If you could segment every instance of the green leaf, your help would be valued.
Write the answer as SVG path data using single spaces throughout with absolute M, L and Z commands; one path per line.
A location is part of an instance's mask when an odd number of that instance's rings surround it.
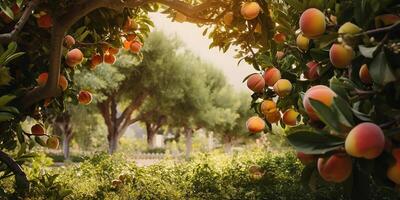
M 19 114 L 19 110 L 17 108 L 10 106 L 3 106 L 5 107 L 0 107 L 0 112 L 7 112 L 11 114 Z
M 332 77 L 329 81 L 329 86 L 335 93 L 344 98 L 347 97 L 347 88 L 345 84 L 335 77 Z
M 7 112 L 0 112 L 0 122 L 10 121 L 10 120 L 14 119 L 15 116 L 14 115 Z
M 316 46 L 317 47 L 321 49 L 322 49 L 328 46 L 337 40 L 338 36 L 338 34 L 336 33 L 330 33 L 332 34 L 324 35 L 315 40 Z
M 337 137 L 327 134 L 323 134 L 307 131 L 299 131 L 291 134 L 287 136 L 288 142 L 298 151 L 302 152 L 306 154 L 324 154 L 342 147 L 345 141 L 341 138 Z
M 35 136 L 35 141 L 40 145 L 44 147 L 46 147 L 47 146 L 45 142 L 41 137 Z
M 369 58 L 373 58 L 373 55 L 376 50 L 378 46 L 370 47 L 365 47 L 364 45 L 360 45 L 358 46 L 360 51 L 360 52 L 364 57 Z
M 8 46 L 7 50 L 0 56 L 0 66 L 3 66 L 5 61 L 10 55 L 14 54 L 17 49 L 17 44 L 15 42 L 11 42 Z
M 310 49 L 310 54 L 313 59 L 319 61 L 323 61 L 329 59 L 329 52 L 322 49 L 315 48 L 311 48 L 313 49 Z
M 295 9 L 301 12 L 302 11 L 304 10 L 302 3 L 297 0 L 284 0 L 289 6 L 290 4 L 290 7 Z
M 257 54 L 256 58 L 257 64 L 261 66 L 262 69 L 265 69 L 269 67 L 274 66 L 272 63 L 272 62 L 269 56 L 268 55 L 259 53 L 260 54 Z
M 11 101 L 17 97 L 13 95 L 4 95 L 0 97 L 0 107 L 2 107 L 6 105 Z
M 373 59 L 369 66 L 369 71 L 372 78 L 374 82 L 382 86 L 384 86 L 388 83 L 396 80 L 387 60 L 386 56 L 383 50 Z
M 12 8 L 6 7 L 1 6 L 1 11 L 6 14 L 9 18 L 14 19 L 14 15 L 12 10 L 10 9 Z
M 12 55 L 7 57 L 3 64 L 4 65 L 6 65 L 11 61 L 25 54 L 25 52 L 20 52 L 16 53 Z
M 343 122 L 342 124 L 348 127 L 353 127 L 355 124 L 351 107 L 347 101 L 340 97 L 334 97 L 334 104 L 333 104 L 336 109 L 341 115 L 340 114 L 339 119 L 342 123 Z
M 352 111 L 354 115 L 355 116 L 359 119 L 363 121 L 372 121 L 370 117 L 371 117 L 371 116 L 361 112 L 353 108 Z
M 310 98 L 310 103 L 312 107 L 318 116 L 320 120 L 326 124 L 328 126 L 335 131 L 340 133 L 341 131 L 340 125 L 339 124 L 339 120 L 337 114 L 332 109 L 321 102 L 317 100 Z

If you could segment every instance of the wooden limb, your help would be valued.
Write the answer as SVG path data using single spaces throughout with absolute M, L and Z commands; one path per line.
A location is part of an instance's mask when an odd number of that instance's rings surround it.
M 18 37 L 19 34 L 28 20 L 33 11 L 40 2 L 40 0 L 31 0 L 27 5 L 21 17 L 17 23 L 15 24 L 14 28 L 10 33 L 6 33 L 0 34 L 0 43 L 4 44 L 12 41 L 16 41 Z
M 21 192 L 26 191 L 28 191 L 30 186 L 29 187 L 29 182 L 26 175 L 18 163 L 14 160 L 7 154 L 4 152 L 0 150 L 0 159 L 1 163 L 3 163 L 14 173 L 16 182 L 17 190 Z

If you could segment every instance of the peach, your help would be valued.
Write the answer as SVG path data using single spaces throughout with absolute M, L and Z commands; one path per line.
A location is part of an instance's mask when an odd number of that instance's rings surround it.
M 285 55 L 286 54 L 282 51 L 277 51 L 276 54 L 276 58 L 277 60 L 281 60 Z
M 59 145 L 59 141 L 58 137 L 54 136 L 50 136 L 47 140 L 46 142 L 46 146 L 51 149 L 58 149 Z
M 281 79 L 281 74 L 278 68 L 273 67 L 271 68 L 267 68 L 264 73 L 264 79 L 267 86 L 274 86 L 275 83 L 280 79 Z
M 297 123 L 297 118 L 299 115 L 299 113 L 293 109 L 287 109 L 284 113 L 282 119 L 283 119 L 283 123 L 285 123 L 287 125 L 291 126 L 295 126 Z
M 369 73 L 368 66 L 365 64 L 363 64 L 360 69 L 359 74 L 360 80 L 365 84 L 372 84 L 373 81 Z
M 138 25 L 133 19 L 129 18 L 127 18 L 124 23 L 123 27 L 123 31 L 126 32 L 130 32 L 130 31 L 138 29 Z
M 262 92 L 264 90 L 265 84 L 264 78 L 259 74 L 252 74 L 247 80 L 247 85 L 249 89 L 255 92 Z
M 50 15 L 46 14 L 44 15 L 43 15 L 38 18 L 37 17 L 37 21 L 38 27 L 43 28 L 47 28 L 45 29 L 52 27 L 53 23 L 52 22 L 52 17 Z
M 132 41 L 126 40 L 125 40 L 123 44 L 123 46 L 125 50 L 129 50 L 132 43 Z
M 274 35 L 274 41 L 277 43 L 282 43 L 286 41 L 286 36 L 285 35 L 281 33 L 278 33 Z
M 259 14 L 261 10 L 261 8 L 257 2 L 246 2 L 248 3 L 244 3 L 241 7 L 241 15 L 242 15 L 244 19 L 249 20 L 255 19 Z
M 81 90 L 77 96 L 78 100 L 80 104 L 87 105 L 91 103 L 92 99 L 92 94 L 90 92 L 83 90 Z
M 338 33 L 341 34 L 356 34 L 361 32 L 362 30 L 361 28 L 354 24 L 350 22 L 347 22 L 345 23 L 339 28 Z
M 135 34 L 127 34 L 126 39 L 128 41 L 132 41 L 136 39 L 137 35 Z
M 354 56 L 354 52 L 352 48 L 349 46 L 342 44 L 333 44 L 330 49 L 329 54 L 330 60 L 333 65 L 338 68 L 345 68 L 349 66 L 347 65 L 350 65 L 352 60 Z
M 264 120 L 257 116 L 253 116 L 248 119 L 246 123 L 246 126 L 249 132 L 254 133 L 256 133 L 264 130 L 265 126 L 265 124 Z
M 41 73 L 36 80 L 39 86 L 44 86 L 46 83 L 48 79 L 48 73 L 46 72 L 42 73 Z M 60 75 L 58 85 L 59 83 L 59 85 L 62 89 L 64 91 L 66 90 L 68 86 L 68 82 L 66 78 L 64 77 L 66 76 Z
M 71 48 L 74 44 L 75 46 L 75 42 L 76 42 L 74 38 L 70 35 L 66 35 L 64 38 L 64 42 L 63 43 L 64 47 L 69 48 Z
M 65 76 L 64 75 L 60 75 L 59 80 L 59 85 L 64 92 L 68 87 L 68 82 Z
M 69 51 L 66 56 L 66 64 L 71 67 L 73 67 L 79 64 L 83 61 L 83 53 L 78 49 L 76 48 Z
M 280 97 L 284 97 L 290 94 L 292 90 L 292 85 L 290 81 L 286 79 L 280 79 L 274 84 L 273 88 L 276 94 Z
M 270 113 L 276 112 L 277 111 L 276 104 L 274 101 L 270 100 L 265 100 L 261 103 L 260 108 L 261 112 L 265 115 L 266 115 Z
M 317 167 L 320 175 L 325 181 L 330 182 L 340 183 L 344 181 L 351 175 L 352 169 L 352 159 L 348 155 L 342 154 L 335 154 L 325 158 L 323 157 L 319 158 L 318 160 Z
M 108 50 L 109 53 L 114 55 L 118 53 L 119 52 L 119 48 L 109 47 Z
M 309 98 L 319 101 L 327 106 L 331 106 L 332 102 L 333 104 L 333 99 L 336 95 L 337 94 L 328 87 L 324 85 L 317 85 L 312 87 L 307 90 L 304 96 L 303 103 L 306 113 L 307 113 L 311 120 L 315 120 L 315 121 L 319 120 L 319 118 L 312 107 Z
M 186 21 L 187 21 L 187 16 L 179 12 L 177 12 L 174 19 L 176 21 L 182 23 Z
M 45 134 L 45 130 L 43 126 L 40 124 L 36 124 L 32 126 L 31 129 L 31 134 L 35 135 L 36 136 L 43 136 Z
M 308 38 L 314 38 L 321 35 L 325 32 L 326 27 L 325 16 L 321 11 L 315 8 L 310 8 L 306 10 L 302 13 L 302 14 L 299 21 L 300 28 L 304 36 Z
M 390 166 L 387 170 L 387 177 L 393 182 L 397 184 L 400 184 L 400 162 L 396 161 L 395 163 Z
M 228 26 L 230 26 L 232 24 L 234 17 L 234 13 L 232 12 L 228 12 L 224 15 L 223 20 L 224 24 Z
M 142 46 L 142 44 L 138 41 L 133 41 L 130 46 L 130 51 L 133 53 L 137 53 L 141 50 Z
M 91 59 L 91 64 L 90 68 L 93 70 L 95 69 L 97 65 L 101 64 L 103 61 L 103 57 L 99 54 L 94 54 Z
M 304 50 L 302 51 L 307 51 L 309 48 L 309 40 L 306 36 L 305 38 L 302 34 L 299 34 L 296 39 L 296 43 L 299 49 Z
M 315 156 L 310 154 L 306 154 L 302 152 L 297 152 L 296 155 L 297 157 L 303 165 L 307 165 L 310 164 L 316 160 L 316 157 Z
M 270 123 L 272 124 L 273 123 L 278 123 L 281 118 L 281 113 L 277 110 L 271 113 L 267 113 L 265 116 L 266 116 L 266 120 Z
M 396 161 L 400 162 L 400 148 L 394 148 L 392 151 L 392 155 L 395 159 Z
M 307 68 L 307 69 L 304 74 L 305 78 L 306 78 L 312 81 L 312 80 L 316 80 L 319 76 L 318 71 L 319 64 L 315 61 L 311 61 L 306 64 Z
M 355 157 L 370 159 L 374 159 L 380 155 L 384 149 L 385 143 L 385 138 L 383 132 L 381 128 L 375 124 L 369 122 L 365 122 L 359 124 L 352 129 L 347 136 L 345 142 L 345 149 L 348 154 Z
M 104 62 L 108 64 L 114 64 L 116 60 L 116 57 L 113 55 L 108 53 L 104 55 Z

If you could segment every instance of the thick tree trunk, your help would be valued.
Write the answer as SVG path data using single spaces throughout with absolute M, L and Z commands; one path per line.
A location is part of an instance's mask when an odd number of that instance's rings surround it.
M 192 149 L 192 141 L 193 131 L 191 129 L 187 128 L 185 130 L 185 144 L 186 148 L 185 155 L 185 159 L 188 160 L 190 159 L 190 157 Z
M 115 153 L 118 147 L 118 137 L 115 136 L 117 135 L 112 135 L 114 136 L 109 137 L 108 141 L 109 143 L 109 154 L 111 154 Z
M 224 150 L 226 154 L 231 154 L 232 152 L 232 137 L 228 135 L 225 135 L 223 138 L 223 140 Z
M 69 160 L 70 156 L 69 158 L 70 154 L 70 150 L 69 146 L 71 138 L 69 137 L 65 134 L 64 133 L 63 142 L 63 150 L 64 160 Z
M 69 145 L 71 140 L 73 136 L 72 126 L 71 121 L 71 116 L 69 113 L 65 112 L 55 118 L 54 125 L 55 131 L 57 135 L 61 135 L 63 139 L 62 144 L 64 159 L 67 160 L 69 159 Z
M 153 129 L 149 128 L 145 128 L 147 129 L 147 140 L 148 148 L 150 149 L 154 149 L 155 147 L 155 136 L 156 134 Z

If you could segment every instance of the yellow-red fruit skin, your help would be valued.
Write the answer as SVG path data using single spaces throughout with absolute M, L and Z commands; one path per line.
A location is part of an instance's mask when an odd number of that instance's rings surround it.
M 306 78 L 312 81 L 317 79 L 319 77 L 318 70 L 319 65 L 318 63 L 314 61 L 311 61 L 306 64 L 307 68 L 306 72 L 304 74 L 305 78 Z
M 306 10 L 302 13 L 302 14 L 299 21 L 300 28 L 304 36 L 308 37 L 309 38 L 313 38 L 322 35 L 325 31 L 326 27 L 325 16 L 321 11 L 315 8 L 310 8 Z
M 292 90 L 292 85 L 290 81 L 286 79 L 280 79 L 274 84 L 273 88 L 276 94 L 280 97 L 284 97 L 290 94 Z
M 371 77 L 369 72 L 368 67 L 366 64 L 363 64 L 360 69 L 359 74 L 360 80 L 365 84 L 372 84 L 373 81 Z
M 75 46 L 75 39 L 70 35 L 66 35 L 64 38 L 64 46 L 67 48 L 71 48 L 74 44 Z
M 130 50 L 132 53 L 136 53 L 140 52 L 141 48 L 142 48 L 142 44 L 138 41 L 133 41 L 130 45 Z
M 400 184 L 400 162 L 396 161 L 394 164 L 390 165 L 388 169 L 387 170 L 387 176 L 390 180 L 398 185 Z
M 62 90 L 65 91 L 68 87 L 68 82 L 65 76 L 64 75 L 60 75 L 59 80 L 59 88 L 60 86 Z
M 263 77 L 259 74 L 252 74 L 247 80 L 247 85 L 249 89 L 255 92 L 262 92 L 264 90 L 265 86 L 265 82 Z
M 317 167 L 320 175 L 325 181 L 329 182 L 340 183 L 344 181 L 351 175 L 352 169 L 352 161 L 350 157 L 346 155 L 339 154 L 335 154 L 325 158 L 322 157 L 318 159 Z
M 324 85 L 316 85 L 307 90 L 304 96 L 303 103 L 304 109 L 305 107 L 306 112 L 311 120 L 317 121 L 320 119 L 319 118 L 312 107 L 310 103 L 310 98 L 321 102 L 327 106 L 331 106 L 333 99 L 336 95 L 336 93 L 334 92 L 328 87 Z
M 383 132 L 381 128 L 375 124 L 368 122 L 363 123 L 359 124 L 352 129 L 349 133 L 345 141 L 345 149 L 348 154 L 355 157 L 370 159 L 373 159 L 379 156 L 383 152 L 385 144 L 385 140 Z
M 309 40 L 306 36 L 305 38 L 302 34 L 299 34 L 296 39 L 296 44 L 298 47 L 300 49 L 304 51 L 307 51 L 309 48 Z
M 281 60 L 285 55 L 286 54 L 282 51 L 277 51 L 276 54 L 276 58 L 277 60 Z
M 291 126 L 295 126 L 297 123 L 297 118 L 299 115 L 299 113 L 293 109 L 289 109 L 285 111 L 282 118 L 283 122 L 287 125 Z
M 277 111 L 276 104 L 274 101 L 270 100 L 265 100 L 261 103 L 260 108 L 261 112 L 265 115 L 266 115 L 270 113 L 276 112 Z
M 78 49 L 76 48 L 71 50 L 67 53 L 66 58 L 66 62 L 68 66 L 72 67 L 79 64 L 83 61 L 83 53 Z
M 329 54 L 330 60 L 333 65 L 337 68 L 343 69 L 344 68 L 348 67 L 351 63 L 352 60 L 354 56 L 354 52 L 352 48 L 348 46 L 346 47 L 345 45 L 341 44 L 333 44 L 330 49 Z
M 52 21 L 52 17 L 48 14 L 45 15 L 41 16 L 37 19 L 37 21 L 38 27 L 48 29 L 46 28 L 51 28 L 53 25 Z
M 241 7 L 241 15 L 242 15 L 244 19 L 249 20 L 255 19 L 259 14 L 261 10 L 261 8 L 257 2 L 246 2 L 248 3 L 244 3 Z
M 47 83 L 48 77 L 48 73 L 46 72 L 42 73 L 41 73 L 36 80 L 39 86 L 43 86 Z M 68 82 L 64 75 L 60 75 L 59 78 L 58 84 L 62 89 L 64 91 L 66 90 L 68 86 Z
M 78 95 L 78 99 L 79 103 L 83 105 L 87 105 L 91 103 L 92 99 L 92 94 L 90 92 L 83 90 L 81 91 L 80 91 Z
M 264 73 L 263 78 L 264 76 L 265 83 L 267 86 L 271 86 L 272 88 L 277 81 L 281 79 L 281 74 L 279 70 L 277 68 L 273 67 L 271 68 L 267 68 Z
M 316 160 L 316 157 L 315 156 L 310 154 L 306 154 L 302 152 L 297 152 L 296 155 L 297 157 L 303 165 L 307 165 L 310 164 Z
M 36 80 L 38 84 L 38 85 L 43 86 L 46 84 L 48 77 L 48 73 L 46 72 L 42 73 L 41 73 Z
M 273 123 L 278 123 L 281 118 L 281 113 L 277 110 L 271 113 L 267 113 L 265 116 L 267 121 L 272 124 Z
M 32 126 L 31 129 L 31 134 L 35 135 L 36 136 L 41 136 L 45 134 L 45 130 L 43 126 L 40 124 L 36 124 Z
M 253 116 L 248 119 L 246 123 L 246 126 L 249 132 L 254 133 L 260 132 L 264 130 L 265 126 L 265 124 L 264 120 L 257 116 Z
M 285 35 L 281 33 L 278 33 L 274 35 L 274 41 L 277 43 L 282 43 L 286 41 L 286 36 Z
M 59 139 L 55 136 L 51 136 L 47 139 L 46 144 L 46 146 L 51 149 L 58 149 L 59 145 Z
M 116 57 L 112 54 L 105 54 L 104 57 L 104 62 L 108 64 L 114 64 L 116 60 Z

